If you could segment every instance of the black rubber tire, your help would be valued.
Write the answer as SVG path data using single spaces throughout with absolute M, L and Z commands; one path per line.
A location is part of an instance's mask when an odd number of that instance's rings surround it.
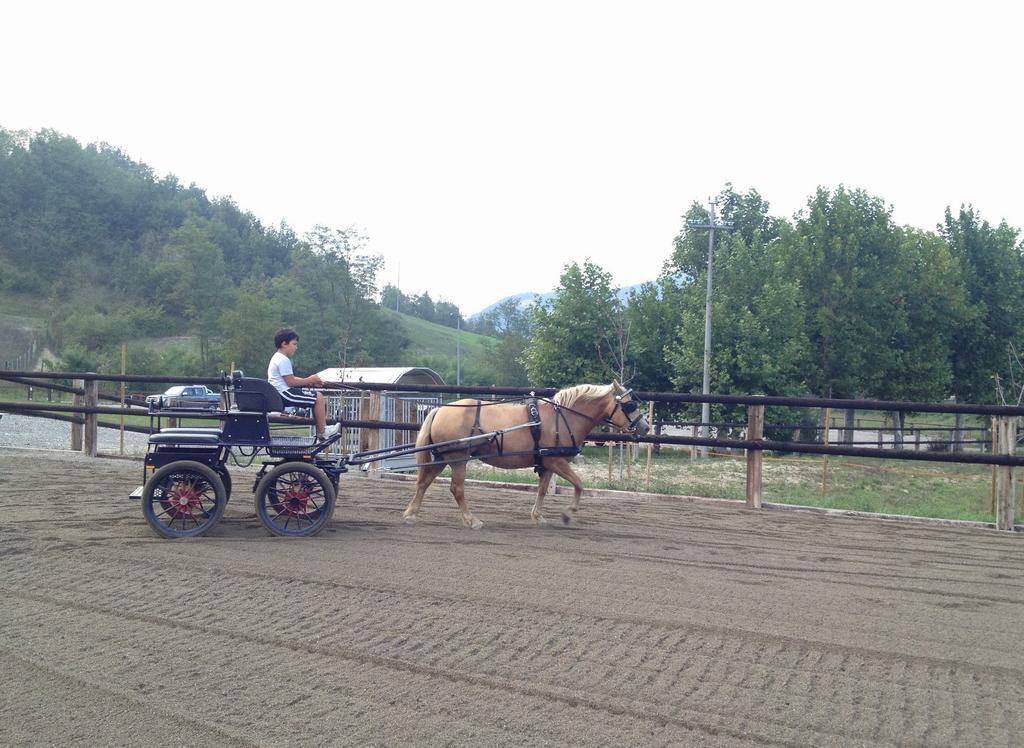
M 283 463 L 273 468 L 263 477 L 256 488 L 255 497 L 257 515 L 270 532 L 275 535 L 297 537 L 314 535 L 324 527 L 332 515 L 335 503 L 335 490 L 327 474 L 317 467 L 305 462 L 294 461 Z
M 144 516 L 151 527 L 158 534 L 167 538 L 195 537 L 204 533 L 214 526 L 223 514 L 227 498 L 227 492 L 219 474 L 206 465 L 193 461 L 177 461 L 164 466 L 155 471 L 146 483 L 142 495 L 142 507 Z M 178 505 L 176 501 L 189 502 Z

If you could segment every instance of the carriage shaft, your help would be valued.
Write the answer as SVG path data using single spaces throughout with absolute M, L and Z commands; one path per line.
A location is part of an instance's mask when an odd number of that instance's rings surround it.
M 506 433 L 540 425 L 536 422 L 530 422 L 503 429 L 425 445 L 417 446 L 413 443 L 352 454 L 348 456 L 347 463 L 357 465 L 365 464 L 394 457 L 404 456 L 420 452 L 459 445 L 469 445 L 491 441 Z

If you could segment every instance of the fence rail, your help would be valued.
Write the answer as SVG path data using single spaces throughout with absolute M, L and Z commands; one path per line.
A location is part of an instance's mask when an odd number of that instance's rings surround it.
M 1000 529 L 1014 529 L 1014 495 L 1013 468 L 1024 465 L 1024 456 L 1016 456 L 1017 422 L 1024 413 L 1024 407 L 952 403 L 934 403 L 746 395 L 701 395 L 636 391 L 635 396 L 651 402 L 674 403 L 712 403 L 747 406 L 747 420 L 744 439 L 662 435 L 639 437 L 618 434 L 592 433 L 586 441 L 601 443 L 626 441 L 638 443 L 727 448 L 745 451 L 747 463 L 747 506 L 761 508 L 761 482 L 763 451 L 768 451 L 939 462 L 995 465 L 997 489 L 996 526 Z M 780 406 L 902 412 L 959 413 L 994 417 L 995 436 L 991 453 L 921 451 L 896 448 L 873 448 L 764 439 L 765 408 Z M 222 378 L 99 374 L 92 372 L 46 372 L 0 371 L 0 379 L 22 383 L 53 379 L 76 380 L 73 386 L 61 388 L 76 395 L 72 406 L 0 401 L 0 411 L 57 417 L 55 413 L 72 413 L 83 418 L 72 417 L 72 447 L 96 456 L 98 414 L 147 415 L 149 411 L 141 408 L 99 406 L 98 381 L 221 385 Z M 550 388 L 541 389 L 437 385 L 407 385 L 362 382 L 357 385 L 326 385 L 324 389 L 364 391 L 379 398 L 382 391 L 501 397 L 552 396 L 557 390 Z M 344 428 L 383 429 L 415 432 L 420 424 L 372 419 L 338 421 Z M 197 412 L 186 417 L 216 419 L 218 414 Z M 293 423 L 310 421 L 291 419 L 272 420 Z M 378 415 L 382 409 L 370 407 L 369 412 Z

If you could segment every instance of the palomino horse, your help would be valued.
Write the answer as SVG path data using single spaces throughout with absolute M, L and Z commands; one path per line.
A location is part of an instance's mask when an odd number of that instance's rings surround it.
M 553 474 L 561 476 L 574 486 L 574 499 L 562 518 L 568 524 L 579 508 L 583 485 L 570 464 L 595 424 L 605 422 L 622 431 L 645 435 L 650 429 L 631 392 L 616 381 L 604 386 L 585 384 L 561 390 L 550 400 L 538 398 L 534 401 L 502 403 L 465 399 L 431 410 L 423 423 L 416 442 L 417 448 L 437 444 L 437 449 L 425 449 L 417 453 L 418 473 L 415 495 L 402 515 L 408 522 L 416 519 L 426 490 L 448 464 L 452 468 L 451 492 L 457 502 L 463 523 L 476 530 L 483 525 L 471 512 L 465 499 L 464 486 L 467 462 L 474 458 L 500 468 L 515 469 L 534 466 L 539 474 L 537 498 L 530 515 L 538 525 L 547 522 L 542 514 L 544 498 Z

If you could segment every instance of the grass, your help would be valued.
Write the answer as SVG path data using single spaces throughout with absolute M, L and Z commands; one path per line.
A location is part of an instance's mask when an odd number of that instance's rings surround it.
M 36 294 L 30 294 L 5 291 L 0 297 L 0 317 L 9 317 L 19 324 L 26 324 L 37 329 L 44 326 L 48 308 L 48 300 Z
M 991 466 L 874 459 L 829 458 L 824 490 L 822 483 L 824 460 L 820 457 L 772 458 L 766 454 L 763 472 L 763 501 L 774 503 L 922 517 L 993 522 Z M 646 450 L 641 449 L 635 462 L 619 461 L 619 451 L 614 449 L 610 480 L 607 448 L 587 448 L 575 464 L 586 488 L 621 490 L 739 500 L 745 500 L 745 460 L 730 456 L 691 460 L 687 452 L 666 449 L 652 460 L 651 477 L 647 481 Z M 470 463 L 469 478 L 517 483 L 536 483 L 536 477 L 530 468 L 516 471 L 497 470 L 481 463 Z
M 445 360 L 455 365 L 457 342 L 464 372 L 474 370 L 488 370 L 492 356 L 490 350 L 496 340 L 487 336 L 443 326 L 391 310 L 384 310 L 387 314 L 392 315 L 399 323 L 410 342 L 400 355 L 400 360 L 390 365 L 413 366 L 422 366 L 424 361 Z

